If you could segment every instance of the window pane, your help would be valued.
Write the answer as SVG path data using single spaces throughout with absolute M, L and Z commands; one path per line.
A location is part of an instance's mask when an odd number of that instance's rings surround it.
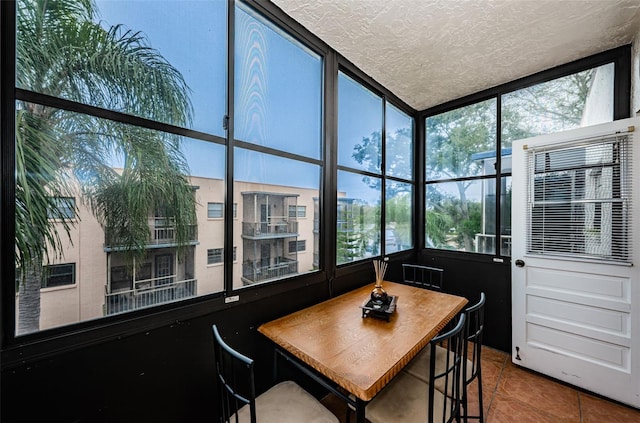
M 207 250 L 207 264 L 213 264 L 222 263 L 223 261 L 223 251 L 225 251 L 221 248 L 216 248 L 218 249 L 211 249 Z
M 496 133 L 496 100 L 492 99 L 426 118 L 426 177 L 427 181 L 450 179 L 495 173 Z
M 223 221 L 207 221 L 207 200 L 224 201 L 224 146 L 195 140 L 31 103 L 16 102 L 16 151 L 23 152 L 16 155 L 16 233 L 17 275 L 21 282 L 17 308 L 26 311 L 31 300 L 40 305 L 40 313 L 19 314 L 16 333 L 21 334 L 78 322 L 80 317 L 72 311 L 83 307 L 82 321 L 223 290 L 223 270 L 206 269 L 206 245 L 225 242 Z M 78 278 L 74 287 L 54 293 L 39 290 L 44 274 L 41 266 L 34 268 L 30 263 L 54 264 L 54 260 L 76 262 Z M 73 219 L 56 220 L 48 219 L 48 211 L 59 205 L 55 198 L 69 198 L 76 193 L 83 193 L 77 200 Z M 171 202 L 157 203 L 160 198 L 172 198 Z M 44 111 L 40 116 L 34 110 Z
M 49 219 L 73 219 L 75 216 L 75 198 L 71 197 L 63 198 L 58 197 L 53 199 L 54 204 L 55 204 L 53 208 L 49 210 Z
M 223 218 L 224 215 L 223 210 L 224 206 L 223 203 L 208 203 L 207 205 L 208 209 L 208 213 L 207 217 L 210 218 Z
M 503 148 L 510 148 L 513 141 L 538 135 L 545 134 L 613 121 L 614 75 L 615 65 L 611 63 L 602 66 L 577 73 L 513 92 L 502 97 L 502 138 Z
M 413 207 L 413 185 L 411 184 L 398 182 L 386 180 L 385 241 L 385 254 L 410 249 L 413 247 L 412 225 Z
M 375 173 L 381 173 L 381 139 L 383 119 L 382 99 L 352 79 L 342 73 L 339 73 L 338 86 L 338 164 Z
M 413 119 L 387 102 L 386 109 L 386 147 L 386 175 L 413 180 Z
M 342 264 L 378 255 L 380 254 L 380 229 L 381 224 L 380 213 L 381 196 L 380 179 L 344 171 L 338 171 L 337 225 L 337 264 Z
M 22 0 L 17 2 L 17 86 L 26 89 L 70 100 L 224 136 L 222 121 L 226 107 L 226 1 L 203 2 L 193 1 L 134 2 L 96 1 L 95 8 L 85 6 L 85 2 L 37 2 L 33 0 Z M 37 12 L 37 7 L 47 7 L 47 13 Z
M 289 217 L 305 218 L 306 216 L 306 206 L 289 206 Z
M 585 141 L 561 148 L 528 152 L 528 190 L 531 200 L 527 218 L 529 231 L 527 242 L 527 252 L 562 256 L 629 261 L 629 212 L 632 208 L 630 200 L 630 167 L 627 162 L 631 152 L 630 136 L 613 137 L 589 143 Z
M 305 251 L 306 249 L 306 240 L 301 240 L 303 241 L 290 241 L 289 244 L 289 252 L 292 253 L 297 251 L 298 252 Z
M 495 238 L 495 226 L 491 223 L 495 221 L 495 179 L 484 179 L 484 180 L 452 182 L 429 184 L 426 189 L 425 242 L 426 247 L 490 254 L 496 253 L 491 240 Z
M 241 140 L 317 159 L 321 157 L 322 111 L 322 58 L 244 6 L 238 6 L 236 10 L 235 55 L 235 137 Z
M 312 210 L 315 199 L 319 198 L 319 191 L 321 170 L 320 166 L 239 148 L 235 148 L 235 164 L 234 201 L 237 201 L 240 219 L 234 222 L 234 233 L 242 236 L 242 247 L 237 254 L 241 267 L 234 267 L 233 287 L 238 288 L 251 284 L 268 282 L 315 270 L 313 263 L 313 254 L 298 255 L 296 251 L 289 252 L 289 242 L 301 239 L 313 239 L 314 231 L 314 219 L 299 219 L 289 214 L 289 206 L 296 207 L 300 204 Z

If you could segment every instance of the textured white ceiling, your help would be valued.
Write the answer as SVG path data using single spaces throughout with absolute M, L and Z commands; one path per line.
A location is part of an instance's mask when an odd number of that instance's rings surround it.
M 640 27 L 640 0 L 360 0 L 271 0 L 280 8 L 377 81 L 414 108 L 421 110 L 565 63 L 632 42 Z

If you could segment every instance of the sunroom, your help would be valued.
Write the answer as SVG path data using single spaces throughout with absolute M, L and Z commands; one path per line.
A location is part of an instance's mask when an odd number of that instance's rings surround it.
M 469 405 L 483 411 L 482 421 L 590 421 L 603 413 L 622 421 L 640 421 L 640 247 L 634 201 L 638 198 L 636 110 L 640 109 L 640 0 L 445 1 L 425 0 L 205 0 L 199 1 L 19 0 L 0 2 L 2 161 L 1 420 L 6 422 L 209 421 L 221 418 L 212 325 L 229 345 L 254 360 L 256 394 L 266 392 L 279 379 L 292 379 L 340 420 L 364 421 L 365 411 L 431 340 L 465 315 L 464 310 L 486 297 L 482 342 L 483 390 L 482 403 Z M 280 318 L 316 316 L 309 324 L 345 329 L 354 325 L 379 327 L 392 340 L 369 339 L 349 357 L 354 380 L 367 371 L 366 360 L 393 361 L 366 395 L 314 360 L 348 341 L 350 333 L 307 333 L 308 350 L 274 369 L 274 355 L 303 349 L 275 340 L 269 326 Z M 402 320 L 428 305 L 409 306 L 427 295 L 459 302 L 423 334 L 424 319 Z M 409 285 L 405 264 L 437 269 L 442 292 Z M 369 308 L 369 294 L 379 278 L 393 300 L 384 319 Z M 315 307 L 341 303 L 360 294 L 345 322 L 342 309 L 314 316 Z M 417 337 L 405 351 L 399 340 L 415 331 Z M 37 399 L 29 394 L 42 385 L 46 390 Z

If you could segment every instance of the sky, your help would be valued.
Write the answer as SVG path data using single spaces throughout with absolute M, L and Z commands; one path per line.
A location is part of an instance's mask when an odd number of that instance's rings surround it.
M 235 63 L 235 138 L 315 159 L 322 159 L 322 97 L 323 77 L 322 58 L 249 10 L 236 9 L 236 57 L 245 58 Z M 158 0 L 98 0 L 96 4 L 105 28 L 120 23 L 130 30 L 145 33 L 151 47 L 159 51 L 165 59 L 180 71 L 191 90 L 190 97 L 194 110 L 192 129 L 225 137 L 222 121 L 226 111 L 226 0 L 178 0 L 166 1 Z M 352 157 L 353 147 L 382 127 L 382 99 L 341 73 L 339 81 L 339 163 L 347 166 L 363 169 Z M 320 188 L 320 167 L 292 160 L 236 149 L 234 176 L 238 180 L 308 188 Z M 183 139 L 184 151 L 193 176 L 224 178 L 224 147 L 199 140 Z M 394 131 L 411 120 L 400 113 L 390 113 L 388 131 Z M 346 178 L 342 178 L 342 188 L 352 190 L 363 182 L 346 184 Z M 369 189 L 361 193 L 368 193 L 367 200 L 372 200 Z

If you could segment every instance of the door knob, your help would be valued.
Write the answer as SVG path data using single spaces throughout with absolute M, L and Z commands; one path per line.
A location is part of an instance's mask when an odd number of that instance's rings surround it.
M 525 263 L 523 260 L 519 259 L 518 258 L 515 262 L 516 267 L 524 267 Z

